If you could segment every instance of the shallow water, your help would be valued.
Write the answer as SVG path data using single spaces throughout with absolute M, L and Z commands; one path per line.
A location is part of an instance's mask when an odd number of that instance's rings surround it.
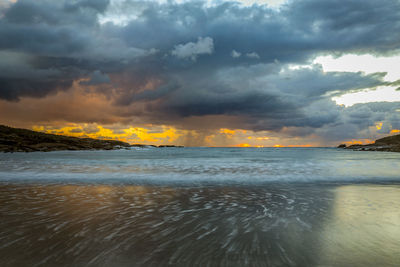
M 245 149 L 241 155 L 238 149 L 165 149 L 159 150 L 34 153 L 0 154 L 0 266 L 306 266 L 400 266 L 400 201 L 399 154 L 344 151 L 333 149 L 263 149 Z
M 93 185 L 0 185 L 0 241 L 0 266 L 183 266 L 386 266 L 400 266 L 400 186 L 388 185 L 351 185 L 337 186 L 299 185 L 295 186 L 277 185 L 254 187 L 201 187 L 193 188 L 181 187 Z
M 343 182 L 400 182 L 400 153 L 353 151 L 330 148 L 161 148 L 108 151 L 74 151 L 52 152 L 18 153 L 0 153 L 0 181 L 69 182 L 103 183 L 162 184 L 170 185 L 174 183 L 179 185 L 230 184 L 257 184 L 275 182 L 301 183 L 306 182 L 324 182 L 328 183 Z

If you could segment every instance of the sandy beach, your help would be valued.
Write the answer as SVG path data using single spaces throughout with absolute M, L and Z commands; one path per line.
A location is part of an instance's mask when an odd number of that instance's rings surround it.
M 222 266 L 397 266 L 400 261 L 398 250 L 400 246 L 400 185 L 350 185 L 330 186 L 312 185 L 294 186 L 274 184 L 257 187 L 164 187 L 156 186 L 72 184 L 68 185 L 30 184 L 2 184 L 0 186 L 0 266 L 7 266 Z

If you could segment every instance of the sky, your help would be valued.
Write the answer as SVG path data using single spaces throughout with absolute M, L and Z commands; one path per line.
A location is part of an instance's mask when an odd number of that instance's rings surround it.
M 75 136 L 122 140 L 130 143 L 153 144 L 170 144 L 190 146 L 277 146 L 334 146 L 339 144 L 369 143 L 378 138 L 400 133 L 400 0 L 278 0 L 208 1 L 72 0 L 2 0 L 0 4 L 0 124 L 37 130 L 43 132 Z

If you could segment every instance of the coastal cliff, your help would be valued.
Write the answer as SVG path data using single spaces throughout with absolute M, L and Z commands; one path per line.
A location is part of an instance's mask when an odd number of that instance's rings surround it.
M 14 128 L 6 126 L 0 125 L 0 152 L 25 152 L 44 151 L 42 152 L 65 150 L 112 150 L 116 149 L 127 148 L 131 146 L 130 144 L 120 141 L 114 140 L 102 140 L 90 138 L 82 138 L 58 135 L 42 133 L 25 129 Z
M 393 136 L 389 136 L 384 138 L 378 139 L 372 144 L 364 145 L 353 145 L 347 146 L 343 144 L 339 145 L 338 148 L 350 149 L 360 151 L 383 151 L 396 152 L 400 152 L 400 135 L 395 135 Z

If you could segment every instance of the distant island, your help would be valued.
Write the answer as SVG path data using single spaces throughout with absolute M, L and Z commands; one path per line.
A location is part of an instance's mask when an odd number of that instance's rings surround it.
M 381 151 L 396 152 L 400 152 L 400 135 L 393 135 L 395 136 L 390 136 L 379 139 L 376 140 L 373 144 L 361 145 L 358 144 L 347 146 L 344 144 L 339 145 L 338 148 L 351 149 L 351 150 L 364 151 Z
M 128 149 L 131 147 L 157 147 L 156 145 L 132 144 L 116 140 L 104 140 L 89 138 L 82 138 L 60 135 L 50 134 L 38 132 L 26 129 L 13 128 L 8 126 L 0 125 L 0 152 L 30 152 L 41 151 L 43 152 L 69 150 L 105 150 Z M 160 145 L 159 147 L 181 147 L 183 146 L 165 145 Z

